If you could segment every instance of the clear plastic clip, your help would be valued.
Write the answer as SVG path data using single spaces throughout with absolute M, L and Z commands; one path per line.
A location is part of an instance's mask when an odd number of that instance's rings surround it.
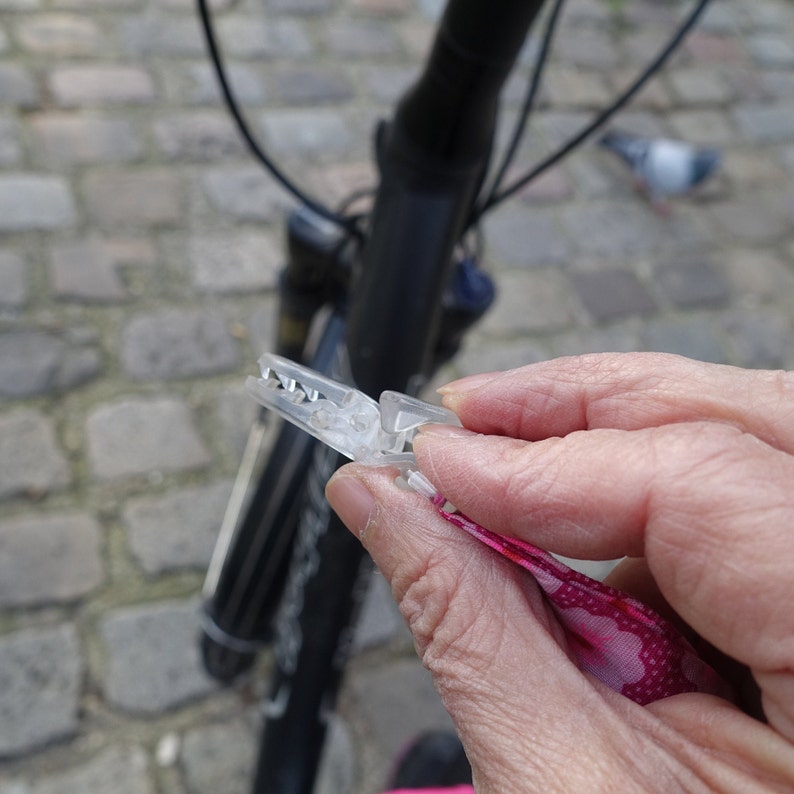
M 371 465 L 393 465 L 398 467 L 410 485 L 426 495 L 433 486 L 417 471 L 415 457 L 409 447 L 419 427 L 431 423 L 461 425 L 455 414 L 446 409 L 395 391 L 383 391 L 378 403 L 359 390 L 331 379 L 309 368 L 274 354 L 265 354 L 259 360 L 262 378 L 249 377 L 246 382 L 246 390 L 257 401 L 352 460 Z

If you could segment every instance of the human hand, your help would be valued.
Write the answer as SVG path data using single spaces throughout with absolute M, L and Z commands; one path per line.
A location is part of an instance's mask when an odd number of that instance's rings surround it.
M 514 371 L 465 379 L 444 389 L 444 404 L 456 411 L 466 429 L 431 428 L 416 439 L 415 450 L 421 470 L 466 516 L 498 533 L 518 537 L 556 553 L 586 559 L 635 558 L 614 573 L 611 583 L 665 610 L 664 602 L 702 637 L 751 671 L 760 689 L 767 725 L 714 696 L 686 693 L 641 707 L 581 673 L 570 659 L 559 623 L 530 576 L 443 520 L 426 499 L 394 487 L 394 472 L 354 465 L 343 468 L 328 485 L 330 503 L 362 541 L 390 583 L 424 661 L 467 749 L 479 793 L 606 791 L 794 791 L 794 586 L 791 533 L 794 511 L 794 375 L 745 371 L 655 354 L 589 356 L 546 362 Z

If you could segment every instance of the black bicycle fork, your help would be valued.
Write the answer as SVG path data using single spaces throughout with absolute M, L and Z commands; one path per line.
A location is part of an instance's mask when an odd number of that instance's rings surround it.
M 426 71 L 398 105 L 394 119 L 379 129 L 377 154 L 381 180 L 365 243 L 345 277 L 350 283 L 330 297 L 337 309 L 325 327 L 315 357 L 308 363 L 333 376 L 345 376 L 374 397 L 386 389 L 416 392 L 445 354 L 453 352 L 465 324 L 485 309 L 485 303 L 464 314 L 444 303 L 456 270 L 455 248 L 464 233 L 487 167 L 494 134 L 499 94 L 542 2 L 452 0 L 445 11 Z M 251 531 L 236 533 L 206 608 L 210 639 L 205 645 L 220 658 L 237 662 L 218 665 L 218 673 L 235 670 L 264 636 L 274 608 L 274 594 L 257 592 L 256 568 L 269 564 L 261 552 L 273 546 L 285 558 L 284 534 L 289 538 L 291 557 L 275 622 L 275 673 L 267 703 L 254 794 L 312 794 L 329 715 L 333 710 L 371 564 L 358 542 L 332 513 L 323 495 L 326 480 L 340 462 L 338 455 L 284 427 L 281 435 L 295 444 L 294 450 L 276 446 L 284 461 L 271 459 L 266 472 L 279 487 L 272 513 L 286 525 L 264 525 L 250 509 L 243 522 Z M 281 338 L 293 331 L 292 349 L 299 349 L 317 308 L 329 299 L 325 283 L 314 283 L 310 267 L 305 283 L 282 305 Z M 267 496 L 259 488 L 254 497 L 255 508 L 267 511 Z M 252 616 L 248 596 L 258 595 L 263 610 Z M 249 578 L 238 582 L 240 570 Z

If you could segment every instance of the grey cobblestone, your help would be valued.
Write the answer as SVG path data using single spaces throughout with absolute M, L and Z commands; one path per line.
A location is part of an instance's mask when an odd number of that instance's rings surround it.
M 0 118 L 0 166 L 15 166 L 19 164 L 22 158 L 22 148 L 19 136 L 19 126 L 15 118 Z
M 188 568 L 206 569 L 231 491 L 230 483 L 222 482 L 210 485 L 186 489 L 158 498 L 144 497 L 131 500 L 125 507 L 123 513 L 124 522 L 128 528 L 130 548 L 143 569 L 150 574 Z
M 195 427 L 192 415 L 185 403 L 172 399 L 164 398 L 155 400 L 125 400 L 117 403 L 101 405 L 92 411 L 86 422 L 87 452 L 92 471 L 97 478 L 104 480 L 160 471 L 181 471 L 204 467 L 211 461 L 210 455 Z
M 262 124 L 266 138 L 274 153 L 285 155 L 332 154 L 341 154 L 347 151 L 352 143 L 352 133 L 344 118 L 339 112 L 332 110 L 302 110 L 270 111 L 263 116 Z
M 251 725 L 243 720 L 197 728 L 186 734 L 182 743 L 180 758 L 185 774 L 189 794 L 215 794 L 222 791 L 226 794 L 247 794 L 250 789 L 250 780 L 253 773 L 256 757 L 256 734 Z
M 184 199 L 182 182 L 179 175 L 159 167 L 142 171 L 109 171 L 93 172 L 88 175 L 83 185 L 88 212 L 98 225 L 108 228 L 145 226 L 152 227 L 173 225 L 179 223 Z
M 585 308 L 597 323 L 637 314 L 650 314 L 657 308 L 652 298 L 634 273 L 624 270 L 611 269 L 594 272 L 585 272 L 573 274 L 572 278 L 574 286 Z
M 69 346 L 61 338 L 36 331 L 19 331 L 0 336 L 0 398 L 10 399 L 42 394 L 75 386 L 98 374 L 101 365 L 97 354 L 90 351 L 82 351 Z
M 5 794 L 228 794 L 247 789 L 258 717 L 255 702 L 267 685 L 258 673 L 230 687 L 217 688 L 201 672 L 196 649 L 201 572 L 257 406 L 242 387 L 260 352 L 273 348 L 278 273 L 285 260 L 283 216 L 294 203 L 251 158 L 224 111 L 191 0 L 0 0 L 0 529 L 0 793 Z M 608 350 L 664 350 L 743 366 L 792 367 L 794 323 L 794 5 L 788 0 L 722 0 L 711 7 L 662 74 L 609 123 L 637 134 L 678 137 L 721 146 L 724 168 L 701 192 L 674 200 L 664 216 L 634 191 L 627 169 L 592 141 L 484 220 L 484 263 L 496 280 L 499 301 L 440 379 L 559 356 Z M 445 0 L 210 0 L 231 79 L 254 132 L 290 176 L 330 205 L 375 182 L 371 131 L 418 73 Z M 411 641 L 382 578 L 376 575 L 355 640 L 355 651 L 318 794 L 370 794 L 381 789 L 394 749 L 424 726 L 449 724 L 418 661 L 407 658 Z M 528 168 L 591 120 L 593 113 L 626 85 L 666 41 L 682 10 L 657 0 L 578 0 L 562 15 L 539 103 L 512 174 Z M 526 45 L 505 92 L 497 141 L 506 143 L 541 39 L 538 31 Z
M 0 638 L 0 757 L 21 752 L 28 752 L 56 739 L 62 739 L 76 731 L 78 724 L 78 705 L 83 667 L 77 633 L 72 625 L 65 624 L 53 628 L 33 629 L 11 633 Z
M 160 149 L 167 158 L 177 160 L 213 161 L 220 158 L 242 154 L 244 147 L 238 131 L 229 117 L 217 111 L 207 111 L 191 112 L 157 120 L 153 128 L 155 138 Z
M 237 344 L 226 328 L 226 323 L 218 314 L 195 310 L 170 309 L 151 314 L 139 314 L 124 328 L 121 341 L 121 359 L 125 372 L 134 379 L 167 379 L 198 376 L 228 371 L 235 368 L 239 360 L 239 352 Z
M 270 236 L 257 232 L 241 233 L 234 235 L 194 236 L 189 242 L 189 255 L 194 283 L 198 289 L 206 292 L 223 293 L 249 292 L 275 286 L 278 271 L 283 264 L 281 253 Z
M 67 182 L 60 177 L 41 174 L 20 173 L 0 176 L 0 232 L 12 232 L 62 228 L 72 226 L 76 219 L 76 210 L 71 190 Z
M 29 281 L 26 266 L 24 260 L 11 251 L 0 251 L 0 306 L 4 307 L 17 308 L 23 306 L 27 302 L 29 291 Z
M 148 71 L 138 66 L 112 65 L 97 66 L 89 65 L 63 65 L 52 69 L 49 80 L 49 86 L 58 106 L 66 108 L 82 106 L 93 106 L 143 104 L 151 102 L 156 96 L 154 83 Z
M 51 775 L 34 781 L 30 787 L 30 794 L 86 794 L 90 792 L 112 791 L 116 794 L 152 794 L 154 790 L 153 784 L 147 773 L 149 765 L 145 750 L 140 746 L 109 747 L 100 752 L 88 762 L 71 768 L 56 775 Z
M 108 613 L 100 623 L 99 632 L 106 649 L 107 665 L 103 673 L 102 683 L 107 699 L 115 706 L 127 711 L 156 714 L 176 707 L 184 703 L 209 694 L 216 686 L 201 668 L 196 640 L 199 627 L 199 609 L 196 601 L 164 601 L 154 605 L 119 609 Z
M 79 114 L 55 114 L 45 113 L 31 119 L 31 127 L 36 144 L 40 147 L 45 161 L 57 166 L 111 162 L 123 162 L 137 159 L 142 154 L 142 143 L 131 122 L 125 119 L 101 118 Z
M 102 50 L 103 36 L 99 25 L 91 19 L 61 14 L 44 14 L 24 19 L 15 26 L 15 38 L 24 49 L 36 55 L 59 57 L 86 56 L 96 55 Z
M 267 223 L 274 222 L 283 215 L 283 211 L 289 201 L 268 176 L 257 166 L 245 165 L 208 168 L 202 177 L 202 186 L 214 208 L 220 212 L 241 221 L 262 221 Z M 197 240 L 194 247 L 200 247 L 201 242 Z
M 72 601 L 89 593 L 99 585 L 103 578 L 103 568 L 100 553 L 100 528 L 90 516 L 83 514 L 60 514 L 0 521 L 0 604 L 4 607 L 19 607 Z
M 60 299 L 89 302 L 117 302 L 128 298 L 128 292 L 116 269 L 116 265 L 108 248 L 97 240 L 86 240 L 55 245 L 50 252 L 51 276 L 53 292 Z
M 10 63 L 0 63 L 0 105 L 9 105 L 27 109 L 35 108 L 39 104 L 40 94 L 36 81 L 30 71 L 21 65 Z
M 0 498 L 19 495 L 37 496 L 66 486 L 72 481 L 67 462 L 57 443 L 51 421 L 39 413 L 29 409 L 19 409 L 0 416 Z

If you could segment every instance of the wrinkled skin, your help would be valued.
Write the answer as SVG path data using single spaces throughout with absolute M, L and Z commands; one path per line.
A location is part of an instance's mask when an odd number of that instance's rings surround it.
M 331 504 L 364 544 L 389 582 L 413 635 L 417 649 L 455 723 L 473 767 L 475 786 L 480 794 L 531 792 L 727 792 L 794 791 L 794 374 L 738 370 L 654 353 L 569 358 L 462 380 L 441 389 L 445 404 L 457 413 L 466 429 L 429 427 L 414 445 L 421 470 L 465 515 L 494 531 L 521 538 L 556 553 L 584 559 L 630 558 L 614 571 L 609 582 L 676 616 L 734 663 L 723 668 L 741 692 L 750 676 L 757 684 L 759 720 L 732 703 L 702 694 L 678 695 L 641 708 L 581 673 L 568 657 L 562 632 L 530 576 L 439 517 L 428 500 L 395 486 L 395 471 L 351 464 L 339 471 L 327 488 Z

